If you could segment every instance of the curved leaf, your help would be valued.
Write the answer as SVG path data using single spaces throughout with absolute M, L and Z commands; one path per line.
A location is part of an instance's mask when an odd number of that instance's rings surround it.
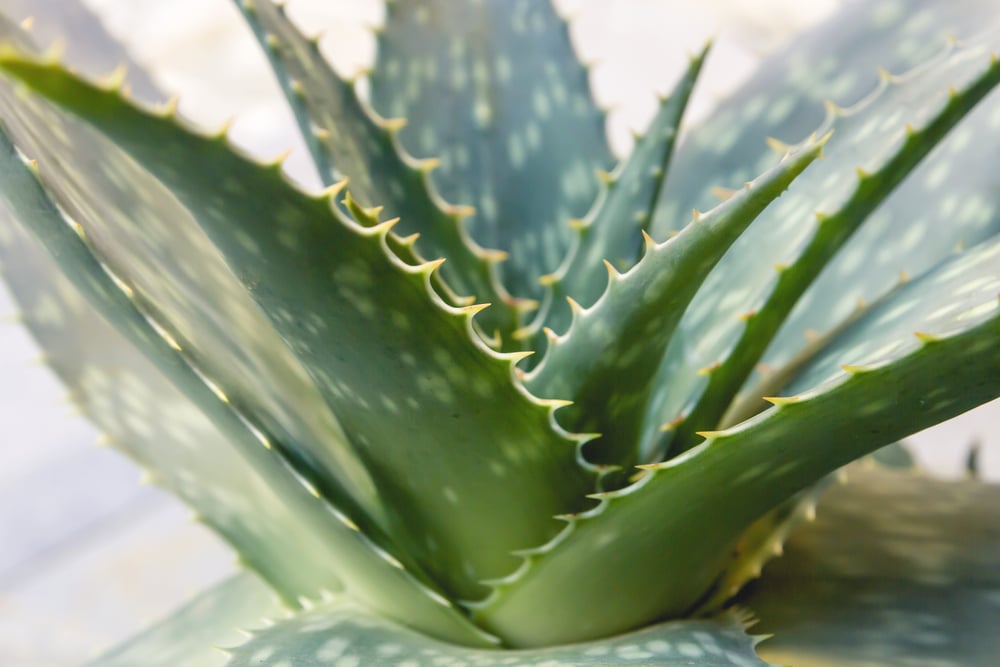
M 0 243 L 13 289 L 24 306 L 26 322 L 49 355 L 49 360 L 89 415 L 122 448 L 152 470 L 152 478 L 178 494 L 239 551 L 244 562 L 258 571 L 289 601 L 344 587 L 367 604 L 438 636 L 475 645 L 489 645 L 492 639 L 471 625 L 437 590 L 428 586 L 422 573 L 408 568 L 362 533 L 353 520 L 321 497 L 314 484 L 291 467 L 281 453 L 240 409 L 225 397 L 145 309 L 140 299 L 92 252 L 80 227 L 71 225 L 48 198 L 31 167 L 0 132 L 0 192 L 58 262 L 73 284 L 59 278 L 50 262 L 22 265 L 40 255 L 8 221 L 1 228 Z M 97 313 L 114 323 L 111 329 Z M 94 310 L 79 298 L 82 292 Z
M 698 443 L 697 431 L 719 427 L 719 419 L 798 300 L 828 262 L 900 181 L 1000 80 L 1000 64 L 990 53 L 1000 42 L 1000 31 L 995 29 L 962 46 L 954 46 L 929 63 L 897 79 L 886 79 L 878 91 L 851 109 L 832 108 L 825 127 L 834 129 L 825 160 L 796 182 L 785 197 L 762 215 L 706 280 L 678 328 L 657 376 L 658 394 L 650 404 L 644 437 L 648 453 L 662 453 L 664 440 L 674 439 L 668 451 L 673 455 Z M 843 248 L 855 263 L 868 263 L 872 248 Z M 826 309 L 853 310 L 857 302 L 847 300 L 838 292 Z M 661 437 L 656 432 L 663 424 L 681 424 Z
M 364 226 L 348 219 L 331 203 L 337 189 L 313 198 L 283 179 L 279 168 L 261 166 L 234 153 L 223 137 L 203 137 L 180 126 L 171 113 L 153 114 L 129 105 L 116 91 L 100 90 L 54 66 L 7 56 L 0 66 L 95 125 L 167 184 L 192 213 L 273 326 L 303 363 L 355 446 L 358 457 L 378 485 L 379 498 L 397 509 L 388 517 L 390 534 L 452 594 L 473 598 L 480 590 L 477 580 L 508 574 L 516 564 L 512 551 L 542 543 L 558 530 L 552 515 L 581 508 L 584 494 L 596 486 L 596 471 L 585 464 L 578 449 L 583 438 L 558 429 L 551 414 L 555 404 L 535 400 L 512 381 L 512 365 L 520 355 L 500 355 L 488 349 L 470 327 L 476 307 L 454 310 L 429 290 L 428 280 L 438 263 L 408 267 L 386 248 L 391 223 Z M 317 443 L 301 443 L 306 454 L 315 458 Z M 435 429 L 413 428 L 429 421 Z
M 1000 274 L 996 274 L 1000 237 L 946 264 L 929 275 L 909 283 L 863 316 L 828 348 L 830 355 L 817 357 L 787 389 L 797 395 L 773 399 L 773 408 L 728 430 L 706 434 L 703 444 L 669 461 L 648 466 L 641 480 L 623 490 L 595 495 L 603 504 L 584 514 L 566 517 L 567 528 L 550 544 L 524 554 L 526 561 L 520 573 L 499 584 L 492 597 L 475 610 L 480 623 L 515 643 L 527 645 L 619 632 L 659 617 L 684 615 L 709 593 L 747 526 L 762 514 L 839 467 L 886 444 L 1000 396 Z M 871 348 L 854 341 L 865 340 L 892 320 L 905 334 Z M 968 286 L 954 308 L 935 307 L 964 284 Z
M 242 637 L 241 630 L 259 626 L 266 619 L 278 616 L 282 608 L 271 591 L 252 576 L 244 574 L 236 576 L 201 594 L 171 616 L 89 663 L 89 667 L 179 667 L 222 667 L 227 661 L 226 655 L 217 648 L 239 642 Z
M 231 658 L 226 667 L 277 667 L 285 665 L 334 665 L 338 667 L 389 665 L 404 667 L 433 667 L 437 665 L 466 665 L 470 666 L 513 665 L 524 667 L 639 665 L 654 667 L 681 667 L 695 664 L 704 667 L 749 667 L 766 665 L 753 651 L 759 639 L 745 634 L 738 616 L 733 613 L 711 620 L 692 620 L 662 624 L 606 640 L 532 650 L 481 650 L 464 648 L 436 641 L 378 617 L 345 599 L 334 598 L 271 627 L 253 632 L 246 642 L 230 650 Z

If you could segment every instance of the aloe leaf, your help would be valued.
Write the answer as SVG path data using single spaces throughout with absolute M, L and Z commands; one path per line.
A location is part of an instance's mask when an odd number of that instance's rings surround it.
M 804 369 L 769 410 L 726 431 L 705 434 L 706 442 L 671 460 L 646 467 L 646 474 L 630 487 L 597 496 L 603 504 L 584 514 L 566 517 L 567 529 L 549 544 L 524 554 L 526 561 L 519 575 L 500 583 L 492 596 L 476 610 L 479 622 L 521 646 L 619 632 L 660 617 L 683 615 L 711 592 L 716 579 L 747 526 L 759 516 L 837 468 L 888 443 L 1000 396 L 1000 302 L 1000 279 L 995 270 L 1000 252 L 1000 237 L 945 264 L 923 278 L 911 282 L 872 308 Z M 873 348 L 860 343 L 890 324 L 900 335 L 894 341 L 883 336 Z M 558 600 L 559 613 L 548 603 Z
M 227 580 L 198 596 L 167 619 L 159 622 L 129 641 L 107 652 L 88 664 L 92 667 L 133 667 L 138 664 L 147 667 L 221 667 L 226 664 L 228 657 L 216 647 L 231 645 L 240 642 L 244 637 L 240 630 L 259 626 L 265 619 L 278 617 L 283 609 L 271 590 L 254 577 L 242 574 Z
M 584 493 L 594 487 L 596 473 L 584 464 L 578 448 L 583 438 L 558 429 L 551 414 L 557 404 L 534 400 L 512 382 L 512 365 L 522 355 L 500 355 L 489 350 L 472 331 L 470 321 L 478 307 L 451 309 L 429 290 L 428 280 L 438 263 L 409 267 L 388 252 L 385 243 L 391 224 L 354 223 L 332 204 L 336 191 L 310 197 L 282 178 L 280 168 L 261 166 L 234 153 L 223 137 L 204 137 L 182 127 L 169 111 L 157 115 L 131 106 L 115 90 L 100 90 L 53 65 L 10 57 L 0 60 L 3 69 L 96 126 L 164 182 L 189 209 L 278 332 L 305 365 L 335 412 L 386 502 L 400 509 L 390 520 L 391 533 L 450 593 L 471 596 L 478 590 L 475 580 L 508 574 L 516 562 L 511 550 L 541 543 L 557 531 L 552 515 L 581 508 Z M 420 423 L 435 423 L 433 431 L 413 427 Z M 511 494 L 512 480 L 517 480 L 519 493 Z M 310 455 L 316 443 L 302 443 Z
M 766 567 L 762 581 L 740 600 L 760 614 L 762 631 L 775 634 L 757 648 L 766 660 L 805 667 L 873 664 L 912 665 L 951 664 L 986 667 L 995 664 L 1000 645 L 995 629 L 1000 623 L 1000 575 L 995 564 L 999 544 L 997 528 L 1000 487 L 969 481 L 943 481 L 911 473 L 849 467 L 845 484 L 832 487 L 818 508 L 817 520 L 798 529 L 786 546 L 786 555 Z
M 572 311 L 565 297 L 570 297 L 585 306 L 590 306 L 600 297 L 607 284 L 606 272 L 601 268 L 602 261 L 608 261 L 622 272 L 633 266 L 643 245 L 641 233 L 647 226 L 668 168 L 674 145 L 684 111 L 708 51 L 708 47 L 692 59 L 688 68 L 670 95 L 661 101 L 659 110 L 642 136 L 638 137 L 632 152 L 612 174 L 607 175 L 604 190 L 586 217 L 573 223 L 577 237 L 560 267 L 552 275 L 542 277 L 550 292 L 546 297 L 546 305 L 536 318 L 534 331 L 545 325 L 556 332 L 564 332 L 571 321 Z
M 605 115 L 592 104 L 587 71 L 577 62 L 566 26 L 547 0 L 537 2 L 420 0 L 388 3 L 386 25 L 379 38 L 376 68 L 370 77 L 372 105 L 384 115 L 409 119 L 399 136 L 412 153 L 440 158 L 442 167 L 432 175 L 442 195 L 449 201 L 472 205 L 477 211 L 469 220 L 471 236 L 482 245 L 510 252 L 510 259 L 499 266 L 504 284 L 516 296 L 539 295 L 538 277 L 556 270 L 575 236 L 566 221 L 583 216 L 600 190 L 596 170 L 610 168 L 613 163 L 605 138 Z
M 872 0 L 846 3 L 818 25 L 798 35 L 790 44 L 763 61 L 750 79 L 729 97 L 720 101 L 706 121 L 691 128 L 683 135 L 674 160 L 676 167 L 668 176 L 650 234 L 661 239 L 682 224 L 691 208 L 708 209 L 717 201 L 717 188 L 732 188 L 766 169 L 773 157 L 762 137 L 773 137 L 791 144 L 814 130 L 824 119 L 822 104 L 828 100 L 847 105 L 871 92 L 879 84 L 878 66 L 892 72 L 908 71 L 938 54 L 952 35 L 967 36 L 976 32 L 996 13 L 993 0 L 966 0 L 962 2 L 940 2 L 936 0 L 912 0 L 904 4 L 894 0 Z
M 880 89 L 851 109 L 831 108 L 824 129 L 834 130 L 825 160 L 792 187 L 788 195 L 760 217 L 706 281 L 681 324 L 657 376 L 658 395 L 653 400 L 645 429 L 646 455 L 662 454 L 663 443 L 650 448 L 658 427 L 673 422 L 674 429 L 666 433 L 671 455 L 695 445 L 697 431 L 716 427 L 732 397 L 749 376 L 782 323 L 821 270 L 886 197 L 949 131 L 1000 82 L 1000 65 L 990 54 L 990 47 L 997 43 L 998 35 L 994 30 L 966 46 L 954 46 L 929 63 L 901 78 L 885 78 Z M 853 250 L 853 264 L 868 263 L 869 246 Z M 839 297 L 833 308 L 854 308 Z M 720 303 L 719 293 L 728 295 Z
M 269 59 L 292 108 L 325 186 L 349 177 L 350 195 L 364 206 L 382 206 L 386 217 L 401 219 L 395 230 L 404 235 L 420 233 L 415 248 L 427 258 L 447 258 L 439 274 L 455 294 L 491 304 L 491 308 L 480 314 L 476 321 L 489 333 L 496 331 L 505 339 L 519 320 L 515 309 L 528 306 L 515 300 L 496 282 L 494 264 L 502 259 L 506 253 L 489 252 L 476 245 L 465 232 L 463 219 L 469 214 L 464 208 L 448 205 L 433 192 L 429 177 L 436 160 L 417 161 L 406 154 L 396 137 L 402 125 L 379 118 L 357 98 L 354 82 L 340 78 L 320 53 L 317 42 L 306 39 L 286 16 L 284 8 L 269 0 L 237 0 L 236 2 Z
M 609 267 L 610 276 L 605 294 L 589 309 L 578 309 L 570 330 L 562 336 L 552 336 L 544 359 L 525 377 L 525 384 L 535 395 L 573 400 L 573 405 L 560 409 L 560 423 L 573 430 L 603 433 L 604 437 L 587 450 L 592 460 L 628 465 L 635 462 L 638 431 L 637 418 L 643 413 L 656 363 L 668 344 L 682 313 L 704 278 L 729 247 L 756 217 L 819 155 L 824 141 L 811 140 L 726 202 L 696 219 L 677 236 L 657 246 L 649 237 L 644 257 L 624 275 Z
M 80 227 L 72 227 L 42 189 L 31 167 L 25 163 L 2 133 L 2 196 L 29 226 L 73 283 L 57 278 L 51 263 L 21 265 L 40 256 L 17 228 L 5 223 L 1 240 L 8 279 L 24 307 L 26 323 L 47 351 L 49 361 L 93 420 L 106 431 L 113 442 L 150 469 L 152 479 L 178 494 L 237 549 L 243 562 L 256 570 L 290 601 L 326 590 L 340 590 L 346 580 L 352 595 L 392 617 L 401 618 L 434 635 L 472 645 L 490 645 L 492 639 L 474 627 L 436 590 L 428 587 L 421 572 L 410 569 L 363 534 L 353 520 L 321 497 L 313 481 L 299 475 L 253 422 L 218 390 L 143 307 L 142 299 L 93 254 Z M 98 312 L 114 324 L 114 329 L 97 316 Z M 95 310 L 82 301 L 75 285 Z
M 500 651 L 463 648 L 433 640 L 377 616 L 347 599 L 334 597 L 288 619 L 279 620 L 272 626 L 253 631 L 247 641 L 228 650 L 231 658 L 226 667 L 277 667 L 281 665 L 315 664 L 332 665 L 399 665 L 405 667 L 432 667 L 436 665 L 467 665 L 471 666 L 508 665 L 550 667 L 557 665 L 632 665 L 678 667 L 695 664 L 710 667 L 745 667 L 766 665 L 756 654 L 754 648 L 761 638 L 745 634 L 741 615 L 731 612 L 718 618 L 665 623 L 606 640 L 531 650 Z

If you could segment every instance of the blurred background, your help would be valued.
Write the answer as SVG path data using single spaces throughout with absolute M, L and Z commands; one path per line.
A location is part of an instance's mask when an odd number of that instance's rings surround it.
M 55 379 L 37 360 L 38 351 L 16 322 L 16 309 L 0 287 L 0 584 L 0 665 L 40 667 L 75 664 L 134 633 L 232 571 L 232 554 L 205 529 L 188 521 L 186 509 L 159 491 L 140 484 L 138 471 L 117 453 L 95 446 L 97 435 L 72 409 Z M 717 40 L 692 104 L 688 122 L 696 122 L 791 33 L 822 19 L 837 3 L 832 0 L 758 0 L 753 3 L 725 0 L 633 0 L 613 3 L 564 0 L 556 4 L 572 21 L 574 41 L 584 61 L 594 63 L 593 84 L 599 104 L 611 109 L 609 135 L 618 153 L 629 151 L 631 129 L 642 129 L 655 107 L 656 93 L 667 91 L 686 62 L 686 54 L 700 49 L 707 37 Z M 231 2 L 224 0 L 86 0 L 85 4 L 165 91 L 180 94 L 180 111 L 210 128 L 235 116 L 234 139 L 256 154 L 267 158 L 294 146 L 287 168 L 305 184 L 314 186 L 287 110 L 263 60 Z M 290 13 L 308 33 L 324 31 L 322 46 L 341 74 L 353 73 L 373 61 L 375 45 L 369 28 L 380 23 L 384 9 L 375 0 L 291 0 Z M 912 448 L 921 464 L 936 475 L 961 476 L 970 444 L 981 444 L 983 473 L 990 479 L 1000 479 L 1000 404 L 994 403 L 913 438 Z M 16 19 L 36 15 L 35 29 L 44 43 L 62 31 L 55 26 L 76 16 L 78 0 L 0 0 L 0 8 Z M 72 32 L 61 36 L 68 44 L 86 36 Z

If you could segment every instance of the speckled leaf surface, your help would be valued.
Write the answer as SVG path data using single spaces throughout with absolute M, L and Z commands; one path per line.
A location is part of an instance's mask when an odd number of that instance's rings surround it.
M 991 667 L 1000 653 L 1000 575 L 996 564 L 1000 535 L 997 531 L 1000 487 L 968 481 L 943 481 L 904 472 L 867 469 L 849 467 L 846 484 L 832 487 L 819 506 L 817 520 L 798 529 L 786 546 L 786 554 L 768 566 L 760 583 L 747 591 L 740 601 L 758 613 L 762 623 L 755 630 L 775 634 L 758 647 L 768 661 L 805 667 L 873 667 L 892 664 L 909 667 Z
M 540 313 L 535 317 L 532 334 L 545 325 L 559 334 L 566 331 L 572 319 L 572 311 L 566 299 L 567 295 L 584 306 L 591 306 L 602 294 L 607 284 L 607 275 L 601 263 L 608 260 L 618 271 L 625 271 L 633 266 L 638 258 L 643 244 L 641 233 L 647 226 L 668 168 L 683 114 L 707 53 L 707 48 L 695 57 L 669 96 L 661 100 L 659 109 L 643 135 L 638 137 L 631 154 L 607 177 L 602 193 L 586 217 L 574 223 L 575 239 L 557 272 L 543 278 L 547 291 Z
M 647 473 L 630 487 L 598 496 L 603 504 L 585 514 L 567 518 L 566 530 L 548 545 L 525 555 L 525 569 L 498 587 L 493 597 L 477 610 L 481 622 L 516 643 L 528 644 L 622 631 L 663 615 L 683 614 L 709 591 L 744 529 L 760 515 L 837 468 L 881 446 L 960 413 L 1000 395 L 1000 277 L 996 272 L 1000 240 L 974 250 L 901 288 L 842 333 L 844 348 L 832 343 L 830 358 L 818 357 L 767 411 L 726 431 L 707 433 L 703 444 L 667 462 L 646 467 Z M 903 334 L 895 340 L 882 339 L 876 350 L 848 343 L 882 328 L 891 319 Z M 956 301 L 957 286 L 975 285 L 964 290 Z M 586 574 L 596 571 L 607 574 L 597 579 Z M 559 613 L 547 603 L 559 599 Z M 581 614 L 568 614 L 565 609 L 581 609 Z
M 287 665 L 314 665 L 318 667 L 431 667 L 442 665 L 457 667 L 491 667 L 497 665 L 528 667 L 626 666 L 673 667 L 696 665 L 704 667 L 754 667 L 767 665 L 757 655 L 754 648 L 761 638 L 746 635 L 738 614 L 730 613 L 715 619 L 689 620 L 658 625 L 610 639 L 567 646 L 529 650 L 505 651 L 468 649 L 438 642 L 380 618 L 346 600 L 332 599 L 293 617 L 252 633 L 246 642 L 229 650 L 232 656 L 226 667 L 277 667 Z
M 229 658 L 216 647 L 233 645 L 245 638 L 241 630 L 258 627 L 266 619 L 279 617 L 283 609 L 271 590 L 254 577 L 244 574 L 229 579 L 201 594 L 168 618 L 155 624 L 147 630 L 89 663 L 87 667 L 179 667 L 223 667 Z
M 96 89 L 55 66 L 8 58 L 0 66 L 94 123 L 164 181 L 187 206 L 282 337 L 306 366 L 349 435 L 385 502 L 398 509 L 388 518 L 392 535 L 452 593 L 472 597 L 478 590 L 475 580 L 509 574 L 516 562 L 510 551 L 539 544 L 558 530 L 552 515 L 579 509 L 596 476 L 582 464 L 578 438 L 558 429 L 551 415 L 554 406 L 533 399 L 512 382 L 511 367 L 518 356 L 493 354 L 470 329 L 475 308 L 453 310 L 434 296 L 427 283 L 436 265 L 407 266 L 385 248 L 389 224 L 363 226 L 347 219 L 331 201 L 336 192 L 311 197 L 293 187 L 275 167 L 264 167 L 235 154 L 222 137 L 205 137 L 186 130 L 168 113 L 159 116 L 130 106 L 116 92 Z M 435 423 L 434 431 L 414 428 L 414 423 Z M 201 164 L 201 173 L 192 173 L 191 164 Z
M 477 246 L 466 234 L 463 221 L 469 212 L 448 204 L 435 194 L 428 176 L 436 161 L 418 161 L 407 155 L 397 140 L 399 122 L 380 119 L 357 97 L 354 81 L 344 81 L 324 59 L 316 42 L 306 39 L 272 0 L 237 0 L 236 2 L 273 65 L 277 77 L 290 103 L 325 186 L 348 177 L 348 191 L 362 206 L 383 206 L 383 218 L 401 218 L 395 232 L 405 235 L 419 233 L 415 249 L 428 259 L 447 258 L 439 273 L 456 295 L 492 305 L 476 319 L 487 333 L 498 332 L 506 340 L 517 323 L 516 303 L 498 283 L 493 266 L 505 253 L 489 252 Z
M 344 588 L 373 608 L 415 624 L 425 631 L 463 643 L 490 644 L 489 638 L 469 624 L 443 597 L 359 531 L 355 522 L 319 497 L 312 482 L 297 474 L 254 424 L 209 384 L 193 359 L 172 345 L 140 302 L 92 253 L 86 241 L 61 215 L 6 138 L 2 157 L 3 195 L 22 220 L 26 221 L 69 278 L 60 278 L 55 265 L 9 220 L 1 227 L 5 278 L 23 308 L 25 322 L 47 353 L 48 360 L 90 418 L 106 432 L 111 441 L 150 470 L 151 479 L 174 492 L 235 547 L 246 565 L 255 569 L 289 600 Z
M 441 167 L 432 176 L 446 200 L 476 207 L 476 214 L 469 219 L 472 236 L 483 246 L 508 251 L 511 257 L 499 266 L 504 284 L 516 297 L 540 295 L 538 278 L 557 269 L 575 236 L 566 222 L 585 215 L 599 191 L 598 169 L 610 170 L 613 161 L 605 139 L 604 114 L 594 106 L 590 94 L 587 70 L 577 62 L 566 26 L 547 0 L 419 0 L 388 3 L 386 25 L 379 39 L 376 67 L 371 77 L 372 106 L 383 115 L 407 118 L 410 124 L 399 133 L 404 143 L 416 155 L 441 158 Z
M 751 78 L 729 97 L 720 101 L 709 118 L 683 135 L 674 161 L 678 168 L 669 173 L 652 227 L 654 237 L 661 238 L 684 223 L 691 208 L 705 209 L 714 205 L 716 188 L 735 188 L 767 167 L 773 159 L 763 137 L 772 137 L 790 143 L 800 140 L 824 121 L 823 102 L 830 100 L 841 105 L 851 105 L 877 88 L 880 67 L 894 73 L 902 73 L 928 60 L 945 47 L 950 36 L 966 37 L 976 33 L 996 13 L 993 0 L 963 0 L 959 2 L 941 2 L 937 0 L 871 0 L 845 3 L 830 18 L 797 36 L 789 45 L 763 61 Z
M 53 201 L 73 220 L 86 228 L 89 243 L 133 292 L 155 307 L 158 324 L 173 341 L 199 362 L 199 368 L 232 402 L 255 415 L 255 424 L 273 441 L 302 457 L 301 466 L 325 470 L 325 491 L 353 501 L 356 520 L 369 525 L 383 520 L 381 505 L 368 474 L 359 465 L 340 426 L 301 365 L 266 320 L 191 217 L 166 188 L 141 169 L 120 150 L 85 125 L 35 98 L 16 94 L 9 83 L 0 85 L 0 115 L 18 147 L 41 164 L 42 176 Z M 7 24 L 3 34 L 25 48 L 21 32 Z M 318 443 L 308 457 L 303 457 L 302 443 Z
M 750 373 L 783 321 L 816 276 L 885 197 L 953 126 L 1000 81 L 1000 65 L 990 54 L 1000 43 L 1000 31 L 995 29 L 964 46 L 954 46 L 921 67 L 900 78 L 884 80 L 882 86 L 864 101 L 849 109 L 831 108 L 823 128 L 834 131 L 824 160 L 795 183 L 786 196 L 758 218 L 706 280 L 678 328 L 657 376 L 658 393 L 650 404 L 643 441 L 647 452 L 660 453 L 660 426 L 681 421 L 676 431 L 666 433 L 678 441 L 669 445 L 673 454 L 697 443 L 696 431 L 717 427 L 725 407 Z M 854 253 L 854 262 L 866 263 L 872 249 L 844 248 L 843 253 Z M 852 310 L 857 302 L 842 303 L 838 294 L 836 308 Z M 806 346 L 801 338 L 796 351 Z
M 560 337 L 551 337 L 545 357 L 525 378 L 525 383 L 535 395 L 574 401 L 559 412 L 560 422 L 572 430 L 602 433 L 603 437 L 591 450 L 596 461 L 629 465 L 636 462 L 638 423 L 650 390 L 650 381 L 686 306 L 707 274 L 750 223 L 821 153 L 822 140 L 811 140 L 725 202 L 696 219 L 677 236 L 659 245 L 649 240 L 643 258 L 625 274 L 610 272 L 605 293 L 590 309 L 577 309 L 570 331 Z

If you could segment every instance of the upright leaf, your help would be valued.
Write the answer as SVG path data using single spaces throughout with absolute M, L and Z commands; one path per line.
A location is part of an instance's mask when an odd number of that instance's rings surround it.
M 566 221 L 583 216 L 598 193 L 597 169 L 609 169 L 613 161 L 605 139 L 604 115 L 591 101 L 587 70 L 577 62 L 566 26 L 547 0 L 458 0 L 422 0 L 388 3 L 386 25 L 379 38 L 377 64 L 371 76 L 371 103 L 381 114 L 409 120 L 399 136 L 412 153 L 440 158 L 442 167 L 432 175 L 443 196 L 449 201 L 475 206 L 476 212 L 469 220 L 471 235 L 483 246 L 507 251 L 511 258 L 499 266 L 504 284 L 516 297 L 539 295 L 538 278 L 556 269 L 574 238 Z
M 354 82 L 342 80 L 323 58 L 317 43 L 306 39 L 285 15 L 284 8 L 269 0 L 237 0 L 237 4 L 270 60 L 292 108 L 325 186 L 348 177 L 350 194 L 364 206 L 383 206 L 386 218 L 401 218 L 397 231 L 403 234 L 420 234 L 415 246 L 427 259 L 446 258 L 440 274 L 455 294 L 492 305 L 476 319 L 487 333 L 499 332 L 502 338 L 507 338 L 519 320 L 515 309 L 522 307 L 496 282 L 494 265 L 505 255 L 480 248 L 466 234 L 463 220 L 469 213 L 442 201 L 433 191 L 428 177 L 436 162 L 432 160 L 420 162 L 408 156 L 396 138 L 401 124 L 376 117 L 357 97 Z

